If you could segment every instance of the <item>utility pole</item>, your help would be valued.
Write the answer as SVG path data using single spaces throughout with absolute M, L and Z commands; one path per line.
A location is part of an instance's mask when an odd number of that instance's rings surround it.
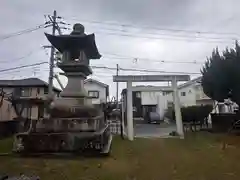
M 122 103 L 122 107 L 119 107 L 119 82 L 116 82 L 116 109 L 120 108 L 121 109 L 120 113 L 121 111 L 120 120 L 121 123 L 120 128 L 121 138 L 124 139 L 124 121 L 123 116 L 124 118 L 123 113 L 124 115 L 123 110 L 123 100 Z M 119 69 L 119 64 L 115 65 L 117 66 L 116 71 L 116 76 L 120 75 L 119 74 L 120 67 Z M 118 120 L 117 118 L 116 120 Z
M 54 56 L 55 52 L 55 48 L 52 46 L 44 46 L 44 48 L 51 48 L 50 60 L 49 67 L 49 82 L 48 80 L 49 87 L 48 92 L 49 96 L 52 96 L 53 92 L 53 87 L 54 71 L 54 64 L 55 58 Z M 47 16 L 49 20 L 48 22 L 51 23 L 52 27 L 52 35 L 55 35 L 56 31 L 58 31 L 59 35 L 62 35 L 61 29 L 70 29 L 65 27 L 60 27 L 58 23 L 57 20 L 58 19 L 62 19 L 62 17 L 57 16 L 57 13 L 55 9 L 53 15 L 54 16 L 49 15 Z M 71 25 L 69 24 L 64 23 L 66 22 L 61 21 L 59 23 L 65 25 Z
M 53 93 L 53 85 L 54 71 L 53 73 L 54 67 L 54 54 L 55 50 L 53 46 L 51 46 L 50 62 L 49 65 L 49 76 L 48 85 L 49 83 L 48 89 L 48 93 L 49 97 L 51 97 Z M 52 17 L 50 16 L 48 16 L 52 24 L 52 35 L 55 35 L 56 29 L 56 23 L 57 13 L 55 9 Z
M 119 97 L 118 93 L 119 95 L 119 82 L 116 82 L 116 97 L 117 109 L 119 105 L 118 100 L 119 102 L 119 100 L 118 96 Z M 119 74 L 119 66 L 117 63 L 116 67 L 117 66 L 116 72 L 116 76 L 120 75 Z

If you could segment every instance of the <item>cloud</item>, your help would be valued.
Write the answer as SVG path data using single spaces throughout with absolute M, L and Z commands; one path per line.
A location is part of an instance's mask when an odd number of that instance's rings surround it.
M 12 33 L 25 29 L 34 27 L 45 22 L 44 15 L 51 14 L 55 8 L 59 14 L 68 23 L 82 22 L 85 26 L 88 33 L 96 33 L 96 42 L 100 52 L 104 57 L 99 60 L 95 60 L 91 62 L 94 65 L 115 67 L 117 63 L 123 68 L 150 69 L 162 71 L 180 72 L 200 72 L 201 64 L 164 63 L 160 61 L 195 61 L 204 62 L 207 56 L 211 54 L 211 50 L 217 46 L 221 49 L 232 45 L 234 41 L 228 41 L 233 35 L 192 33 L 188 31 L 225 32 L 238 33 L 240 26 L 237 18 L 240 14 L 238 9 L 240 1 L 234 0 L 225 1 L 223 0 L 184 0 L 180 1 L 174 0 L 121 0 L 71 0 L 67 1 L 59 0 L 43 1 L 21 0 L 2 0 L 0 8 L 0 23 L 2 24 L 0 34 L 0 38 Z M 49 54 L 45 55 L 50 50 L 41 50 L 41 46 L 49 44 L 46 39 L 43 33 L 45 31 L 51 33 L 51 28 L 34 32 L 0 41 L 0 69 L 8 68 L 25 64 L 29 64 L 49 60 Z M 0 74 L 2 78 L 22 77 L 36 75 L 46 80 L 48 76 L 48 65 L 44 65 L 36 69 L 30 68 Z M 111 76 L 116 73 L 113 71 L 95 70 L 93 77 L 110 85 L 112 94 L 115 95 L 115 85 L 112 81 Z M 165 31 L 156 29 L 173 29 L 178 30 L 182 29 L 187 31 Z M 200 40 L 193 39 L 188 36 L 205 37 Z M 123 74 L 138 74 L 135 72 L 119 72 Z M 122 58 L 108 54 L 116 54 L 129 58 Z M 20 60 L 13 60 L 23 56 L 27 57 Z M 37 51 L 29 56 L 28 55 L 31 51 Z M 1 61 L 9 61 L 9 63 L 2 63 Z M 121 83 L 120 88 L 125 87 Z M 109 25 L 114 22 L 116 25 Z M 66 79 L 62 79 L 66 84 Z M 137 61 L 132 59 L 137 58 Z M 124 26 L 127 24 L 131 26 Z

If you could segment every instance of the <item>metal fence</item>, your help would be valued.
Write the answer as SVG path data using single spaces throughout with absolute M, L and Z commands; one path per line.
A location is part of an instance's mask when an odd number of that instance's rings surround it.
M 119 120 L 108 120 L 108 124 L 110 127 L 111 133 L 116 135 L 120 135 L 121 133 L 121 121 Z

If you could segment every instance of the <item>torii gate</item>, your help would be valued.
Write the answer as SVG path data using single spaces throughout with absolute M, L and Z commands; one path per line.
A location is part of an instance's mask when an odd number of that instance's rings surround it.
M 179 137 L 184 138 L 182 119 L 180 106 L 178 90 L 177 86 L 177 82 L 182 81 L 189 81 L 191 76 L 187 75 L 138 75 L 134 76 L 130 75 L 120 75 L 118 76 L 113 76 L 113 81 L 116 82 L 126 82 L 127 84 L 127 135 L 129 140 L 132 141 L 134 140 L 133 123 L 133 114 L 132 93 L 132 82 L 171 82 L 172 84 L 173 95 L 173 99 L 175 114 L 176 123 L 177 129 L 177 133 L 181 136 Z

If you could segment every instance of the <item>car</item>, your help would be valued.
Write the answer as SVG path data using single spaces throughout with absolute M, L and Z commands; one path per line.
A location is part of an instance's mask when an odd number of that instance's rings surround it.
M 160 119 L 160 114 L 156 112 L 150 112 L 149 115 L 149 121 L 147 122 L 152 123 L 156 123 L 160 124 L 161 118 Z

